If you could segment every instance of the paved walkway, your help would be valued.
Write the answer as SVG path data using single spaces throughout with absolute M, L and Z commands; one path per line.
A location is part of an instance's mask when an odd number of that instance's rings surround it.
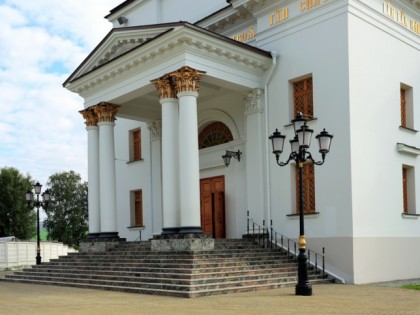
M 308 297 L 294 296 L 294 288 L 271 290 L 189 299 L 133 294 L 105 291 L 52 286 L 18 284 L 0 281 L 0 315 L 51 314 L 87 314 L 91 315 L 98 314 L 104 315 L 111 314 L 123 315 L 128 314 L 150 314 L 169 315 L 233 314 L 237 315 L 258 314 L 324 314 L 420 314 L 420 291 L 410 290 L 394 287 L 400 282 L 386 283 L 375 285 L 343 285 L 339 284 L 319 285 L 313 287 L 314 296 Z M 415 280 L 407 282 L 420 283 Z

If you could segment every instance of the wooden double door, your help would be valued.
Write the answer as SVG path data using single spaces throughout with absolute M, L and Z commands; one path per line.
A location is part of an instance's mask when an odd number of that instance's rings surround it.
M 201 225 L 204 234 L 210 235 L 214 238 L 226 238 L 225 211 L 225 197 L 224 199 L 225 185 L 224 176 L 217 176 L 219 177 L 206 178 L 200 180 L 201 216 Z

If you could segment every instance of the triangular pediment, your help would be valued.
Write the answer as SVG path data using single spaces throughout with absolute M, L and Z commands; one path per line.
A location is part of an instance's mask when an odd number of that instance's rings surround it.
M 120 28 L 116 28 L 110 31 L 107 35 L 101 42 L 82 63 L 71 75 L 66 81 L 67 82 L 75 80 L 113 60 L 132 50 L 137 48 L 158 36 L 173 28 L 175 24 L 163 24 L 161 25 L 155 25 L 135 27 Z

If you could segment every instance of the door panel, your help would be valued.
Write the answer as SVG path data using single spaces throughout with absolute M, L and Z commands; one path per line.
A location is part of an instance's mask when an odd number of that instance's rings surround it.
M 212 235 L 215 238 L 224 238 L 226 234 L 225 219 L 224 187 L 224 176 L 209 178 L 200 180 L 201 215 L 201 224 L 204 234 Z

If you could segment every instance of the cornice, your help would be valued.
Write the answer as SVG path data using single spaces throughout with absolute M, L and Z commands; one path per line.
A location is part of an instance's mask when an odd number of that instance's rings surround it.
M 195 29 L 181 26 L 174 29 L 160 36 L 159 40 L 151 40 L 141 45 L 103 65 L 99 68 L 84 75 L 73 81 L 66 83 L 65 87 L 71 91 L 80 94 L 84 94 L 93 89 L 98 89 L 111 81 L 117 80 L 134 72 L 142 71 L 155 65 L 155 61 L 161 58 L 168 58 L 171 52 L 182 50 L 186 52 L 191 51 L 198 53 L 205 58 L 223 59 L 224 61 L 255 73 L 262 73 L 267 69 L 271 62 L 271 58 L 269 53 L 244 44 L 242 44 L 226 38 L 217 38 L 201 32 L 197 32 Z

